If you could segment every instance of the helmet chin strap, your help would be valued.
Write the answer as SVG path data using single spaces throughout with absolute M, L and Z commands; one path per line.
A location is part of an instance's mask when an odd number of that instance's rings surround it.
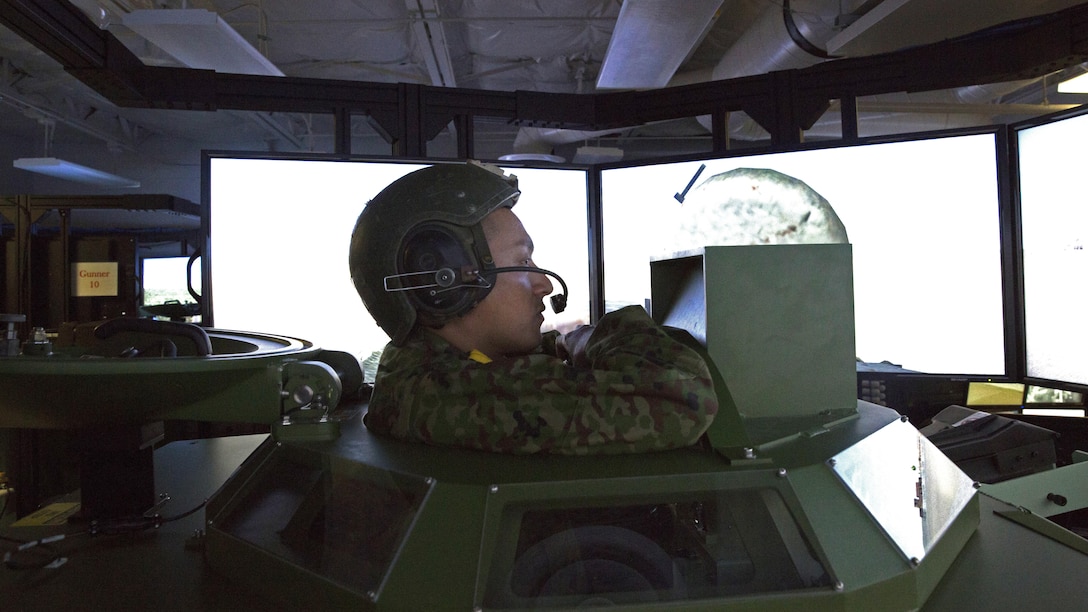
M 510 266 L 489 269 L 482 272 L 475 270 L 463 270 L 459 273 L 450 267 L 426 271 L 384 276 L 384 288 L 386 292 L 394 292 L 421 289 L 433 289 L 436 293 L 465 288 L 488 288 L 492 285 L 485 277 L 504 272 L 529 272 L 547 275 L 556 279 L 562 287 L 562 293 L 549 297 L 553 311 L 558 314 L 566 309 L 568 289 L 565 281 L 557 274 L 545 269 L 529 266 Z

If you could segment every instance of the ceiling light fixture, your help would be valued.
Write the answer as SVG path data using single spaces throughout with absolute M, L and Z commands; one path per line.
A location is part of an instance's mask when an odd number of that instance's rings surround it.
M 223 73 L 275 76 L 284 76 L 283 72 L 251 45 L 215 12 L 201 9 L 146 9 L 126 13 L 121 23 L 190 68 L 205 69 Z
M 53 157 L 42 157 L 40 158 L 20 158 L 14 160 L 13 167 L 24 170 L 63 179 L 104 187 L 127 188 L 140 188 L 140 182 L 138 181 Z
M 566 161 L 563 157 L 551 154 L 543 153 L 513 153 L 499 156 L 499 161 L 520 162 L 534 162 L 563 163 Z
M 702 41 L 717 17 L 723 0 L 690 0 L 683 3 L 682 9 L 674 3 L 657 0 L 626 0 L 622 5 L 597 81 L 597 89 L 644 89 L 665 87 L 676 71 Z
M 1058 84 L 1057 89 L 1058 93 L 1070 93 L 1081 94 L 1088 93 L 1088 73 L 1085 73 L 1064 81 Z

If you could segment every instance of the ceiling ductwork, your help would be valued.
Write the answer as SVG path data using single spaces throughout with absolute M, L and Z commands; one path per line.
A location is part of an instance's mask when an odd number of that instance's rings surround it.
M 823 23 L 835 23 L 841 2 L 822 0 L 804 0 L 791 2 L 785 0 L 782 5 L 770 2 L 741 36 L 710 71 L 690 72 L 673 75 L 667 86 L 686 85 L 701 81 L 720 80 L 781 70 L 805 68 L 825 60 L 827 56 L 810 52 L 834 35 L 834 31 Z M 616 130 L 603 133 L 588 133 L 563 129 L 547 130 L 524 128 L 519 131 L 514 147 L 516 153 L 537 152 L 551 153 L 554 147 L 608 134 L 615 134 Z M 732 116 L 729 122 L 729 137 L 744 140 L 758 140 L 767 138 L 767 133 L 751 119 L 743 116 Z M 659 35 L 653 29 L 640 26 L 638 34 L 642 40 L 649 40 Z M 728 20 L 736 16 L 728 13 L 734 3 L 726 2 L 720 18 Z M 711 129 L 711 117 L 704 116 L 697 119 L 709 133 Z M 620 30 L 625 24 L 621 18 L 612 38 L 626 36 Z M 667 46 L 667 40 L 661 39 L 656 42 Z M 793 26 L 787 28 L 787 18 Z
M 805 68 L 826 60 L 828 56 L 821 48 L 834 33 L 832 27 L 838 20 L 840 3 L 823 0 L 784 0 L 781 6 L 770 3 L 755 21 L 721 59 L 711 74 L 713 81 L 783 70 Z
M 313 3 L 276 0 L 240 4 L 229 0 L 0 0 L 5 7 L 0 30 L 0 89 L 56 115 L 61 142 L 84 145 L 101 133 L 127 143 L 129 134 L 152 134 L 151 143 L 173 138 L 225 147 L 259 148 L 266 142 L 269 150 L 424 155 L 441 121 L 452 142 L 437 142 L 436 156 L 455 151 L 493 159 L 506 152 L 558 155 L 570 160 L 615 158 L 618 146 L 628 149 L 626 158 L 679 155 L 721 147 L 719 137 L 756 142 L 795 142 L 799 126 L 807 139 L 843 138 L 838 101 L 813 98 L 789 75 L 826 75 L 828 96 L 848 95 L 847 78 L 865 78 L 870 94 L 900 87 L 903 92 L 842 101 L 860 115 L 845 138 L 1019 121 L 1083 99 L 1055 91 L 1057 83 L 1073 73 L 1082 51 L 1078 29 L 1088 5 L 1082 0 L 957 0 L 954 7 L 941 0 L 692 0 L 691 4 L 652 0 L 555 0 L 547 2 L 511 2 L 504 0 L 331 0 Z M 186 70 L 159 83 L 160 76 L 189 64 L 135 31 L 139 15 L 163 16 L 178 13 L 213 15 L 288 77 L 251 97 L 237 71 L 217 67 L 215 77 Z M 957 61 L 928 60 L 926 71 L 899 77 L 865 73 L 941 43 L 957 52 Z M 10 104 L 0 105 L 0 125 L 6 140 L 35 141 L 38 128 Z M 1042 75 L 1048 80 L 986 85 L 926 93 L 905 93 L 935 86 L 998 81 L 992 74 Z M 110 36 L 150 70 L 105 74 L 98 65 L 125 66 L 115 47 L 98 43 Z M 980 40 L 1005 40 L 1008 33 L 1016 45 L 1000 48 L 1010 62 L 973 60 Z M 747 93 L 719 89 L 735 77 L 758 87 L 762 105 L 753 108 Z M 730 108 L 728 132 L 698 114 Z M 600 108 L 583 108 L 570 94 L 596 95 L 615 88 L 626 90 L 594 98 Z M 335 88 L 352 88 L 360 83 L 381 84 L 346 95 Z M 463 127 L 447 115 L 485 119 Z M 966 36 L 992 26 L 1017 21 L 1008 28 Z M 535 97 L 537 93 L 557 94 L 556 105 Z M 509 116 L 511 92 L 519 92 L 514 116 Z M 296 79 L 319 79 L 322 83 L 302 88 Z M 663 74 L 671 91 L 648 93 L 660 85 Z M 204 37 L 183 38 L 205 51 Z M 630 74 L 655 81 L 620 81 Z M 448 97 L 431 88 L 458 88 Z M 773 134 L 738 110 L 743 107 Z M 395 82 L 403 92 L 381 87 Z M 324 101 L 309 104 L 311 93 Z M 783 87 L 769 87 L 780 76 Z
M 770 5 L 722 58 L 712 72 L 712 80 L 722 80 L 777 71 L 806 68 L 848 52 L 859 54 L 883 53 L 899 49 L 888 40 L 905 40 L 896 30 L 916 30 L 912 25 L 924 20 L 933 42 L 980 30 L 999 23 L 1046 11 L 1056 11 L 1078 3 L 1065 0 L 988 0 L 973 11 L 957 11 L 956 19 L 947 19 L 941 27 L 933 28 L 929 24 L 943 19 L 944 5 L 938 0 L 858 0 L 851 6 L 836 0 L 782 0 L 781 7 Z M 857 100 L 859 134 L 903 133 L 967 127 L 988 124 L 1009 110 L 996 103 L 1003 97 L 1037 82 L 1030 80 L 964 87 L 956 90 L 889 94 Z M 761 140 L 768 134 L 748 116 L 733 114 L 728 122 L 729 137 L 743 140 Z M 841 117 L 834 107 L 805 132 L 809 138 L 841 138 Z M 711 130 L 711 117 L 701 116 L 698 123 Z M 1034 115 L 1057 109 L 1042 107 L 1034 109 Z M 943 106 L 947 112 L 936 111 Z
M 842 3 L 823 0 L 783 0 L 780 6 L 770 3 L 739 39 L 728 50 L 711 72 L 711 80 L 722 80 L 777 71 L 807 68 L 829 58 L 822 50 L 822 45 L 835 34 L 831 24 L 837 23 Z M 749 117 L 733 114 L 729 118 L 728 132 L 730 138 L 753 140 L 766 138 L 768 134 Z M 710 115 L 697 118 L 700 124 L 710 132 L 712 122 Z
M 704 38 L 718 17 L 723 0 L 684 0 L 682 14 L 678 14 L 678 5 L 658 0 L 624 0 L 597 80 L 597 89 L 647 89 L 664 87 L 675 72 L 691 55 Z
M 752 7 L 742 1 L 724 2 L 718 20 L 750 20 L 742 35 L 729 47 L 712 69 L 674 74 L 667 86 L 724 80 L 785 70 L 799 70 L 849 54 L 855 56 L 894 51 L 906 44 L 896 30 L 913 31 L 923 22 L 932 42 L 965 34 L 1000 23 L 1078 4 L 1070 0 L 991 0 L 934 28 L 932 22 L 945 12 L 938 0 L 784 0 L 766 4 L 754 19 L 747 16 Z M 872 135 L 960 128 L 989 124 L 1014 110 L 1026 115 L 1046 113 L 1060 108 L 1040 105 L 1009 108 L 1001 99 L 1039 81 L 1030 80 L 964 87 L 954 90 L 888 94 L 857 99 L 859 135 Z M 553 152 L 557 146 L 631 131 L 635 128 L 590 133 L 558 129 L 546 130 L 521 129 L 515 143 L 515 151 Z M 756 141 L 768 139 L 768 132 L 744 113 L 731 113 L 727 132 L 730 139 Z M 805 133 L 810 140 L 842 138 L 842 121 L 836 104 Z M 711 116 L 698 116 L 698 123 L 710 133 Z M 653 37 L 653 32 L 643 27 L 639 32 L 643 38 Z

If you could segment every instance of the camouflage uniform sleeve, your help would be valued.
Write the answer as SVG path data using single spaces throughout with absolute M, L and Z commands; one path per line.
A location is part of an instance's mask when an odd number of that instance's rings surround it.
M 585 350 L 592 366 L 587 369 L 573 368 L 555 356 L 555 334 L 547 334 L 538 353 L 482 364 L 471 360 L 433 334 L 400 347 L 388 347 L 382 357 L 367 418 L 367 427 L 397 438 L 497 452 L 577 454 L 643 452 L 693 445 L 708 427 L 717 410 L 717 400 L 707 365 L 695 351 L 669 337 L 640 307 L 632 306 L 605 315 L 595 328 Z

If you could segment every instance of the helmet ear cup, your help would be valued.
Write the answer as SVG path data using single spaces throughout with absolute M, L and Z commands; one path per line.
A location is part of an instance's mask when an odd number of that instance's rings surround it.
M 427 224 L 412 231 L 405 240 L 399 260 L 400 274 L 434 274 L 425 284 L 434 285 L 408 291 L 407 296 L 424 323 L 432 326 L 439 325 L 449 319 L 464 314 L 483 298 L 487 290 L 463 285 L 474 283 L 475 279 L 466 280 L 464 275 L 481 269 L 471 250 L 471 238 L 460 236 L 456 228 L 438 224 Z

